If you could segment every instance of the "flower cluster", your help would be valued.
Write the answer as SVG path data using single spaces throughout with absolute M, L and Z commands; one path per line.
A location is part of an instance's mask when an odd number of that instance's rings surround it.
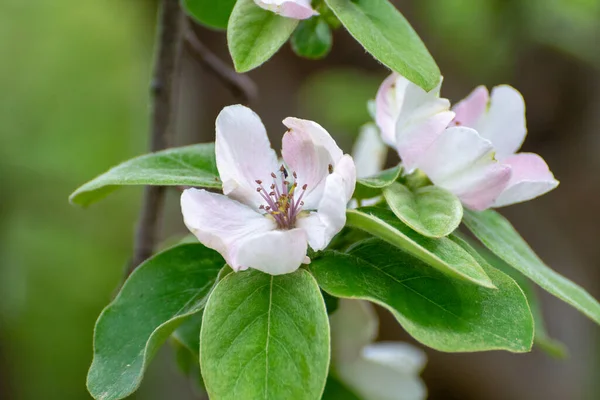
M 185 225 L 204 245 L 221 253 L 229 265 L 236 271 L 252 268 L 275 275 L 293 272 L 303 263 L 308 263 L 307 248 L 323 250 L 346 223 L 345 209 L 354 191 L 356 176 L 355 166 L 351 157 L 344 154 L 326 130 L 314 122 L 295 118 L 286 118 L 283 122 L 288 129 L 283 137 L 282 162 L 271 148 L 266 131 L 260 119 L 252 110 L 240 105 L 223 108 L 216 121 L 216 163 L 223 186 L 223 195 L 193 188 L 185 190 L 180 199 Z
M 377 93 L 375 119 L 383 140 L 397 151 L 407 172 L 411 172 L 418 168 L 425 173 L 434 184 L 456 194 L 466 207 L 477 210 L 504 206 L 533 199 L 555 188 L 558 184 L 542 157 L 531 153 L 517 153 L 526 136 L 525 107 L 523 97 L 516 89 L 505 85 L 495 87 L 490 95 L 485 87 L 478 87 L 465 99 L 455 105 L 451 112 L 449 100 L 439 97 L 441 82 L 436 89 L 427 92 L 400 75 L 394 73 L 383 82 Z

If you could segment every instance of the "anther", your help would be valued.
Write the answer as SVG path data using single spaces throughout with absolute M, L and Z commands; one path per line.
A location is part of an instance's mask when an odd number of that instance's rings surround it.
M 295 179 L 297 179 L 297 174 L 294 170 L 293 173 L 294 174 L 292 174 Z
M 255 180 L 256 183 L 260 185 L 262 184 L 262 181 L 260 180 Z
M 333 168 L 332 164 L 329 164 L 328 166 L 328 170 L 330 174 L 333 173 Z
M 256 189 L 257 192 L 261 192 L 262 188 L 261 189 L 260 187 Z
M 275 172 L 274 174 L 272 171 L 271 176 L 272 178 L 276 178 Z
M 306 190 L 307 188 L 307 184 L 304 184 L 302 187 L 303 190 Z

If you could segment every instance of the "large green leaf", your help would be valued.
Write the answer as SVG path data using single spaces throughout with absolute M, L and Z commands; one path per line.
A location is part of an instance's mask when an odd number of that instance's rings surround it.
M 183 7 L 189 15 L 202 24 L 211 28 L 220 29 L 226 29 L 230 15 L 237 0 L 182 0 Z
M 292 48 L 297 55 L 311 59 L 319 59 L 324 57 L 330 52 L 332 45 L 332 35 L 330 27 L 323 18 L 315 17 L 300 22 L 291 39 Z
M 103 310 L 96 324 L 94 335 L 94 358 L 88 374 L 87 388 L 94 398 L 103 400 L 122 399 L 134 392 L 139 386 L 148 363 L 158 349 L 185 318 L 202 310 L 206 302 L 206 298 L 217 278 L 219 271 L 224 266 L 224 261 L 218 253 L 199 244 L 186 244 L 166 250 L 143 263 L 127 280 L 116 299 Z
M 200 360 L 202 372 L 210 398 L 223 400 L 232 399 L 284 399 L 313 400 L 320 399 L 327 376 L 330 356 L 329 341 L 329 326 L 325 305 L 316 281 L 306 270 L 301 269 L 293 273 L 277 276 L 268 275 L 258 271 L 250 271 L 230 274 L 218 283 L 211 295 L 205 310 L 202 324 Z
M 389 309 L 404 328 L 418 341 L 437 350 L 451 352 L 463 352 L 493 350 L 499 349 L 514 352 L 525 352 L 530 350 L 533 342 L 533 321 L 525 296 L 518 286 L 510 277 L 484 264 L 484 268 L 498 289 L 489 289 L 451 278 L 397 248 L 378 239 L 372 238 L 359 243 L 347 253 L 327 252 L 312 261 L 310 268 L 322 289 L 338 297 L 365 299 L 375 302 Z
M 411 26 L 398 10 L 387 0 L 325 0 L 329 6 L 354 38 L 364 46 L 366 50 L 381 62 L 391 69 L 398 72 L 416 84 L 428 91 L 434 88 L 440 82 L 440 72 L 435 62 L 423 43 Z
M 70 197 L 70 203 L 86 206 L 103 198 L 120 187 L 126 185 L 196 186 L 214 188 L 221 188 L 221 184 L 216 167 L 214 143 L 208 143 L 169 149 L 136 157 L 120 164 L 78 188 Z
M 436 186 L 426 186 L 415 189 L 410 189 L 400 183 L 396 182 L 384 189 L 383 193 L 389 206 L 396 216 L 412 229 L 423 235 L 430 237 L 444 237 L 453 232 L 460 224 L 463 213 L 463 208 L 459 199 L 450 192 Z
M 464 222 L 477 238 L 489 249 L 500 258 L 532 280 L 544 289 L 576 308 L 600 325 L 600 304 L 584 289 L 554 271 L 545 265 L 513 227 L 508 220 L 493 210 L 489 210 L 482 212 L 467 211 L 464 216 Z
M 256 68 L 271 58 L 288 39 L 298 24 L 298 20 L 282 17 L 270 11 L 265 10 L 256 5 L 253 0 L 238 0 L 230 16 L 227 35 L 229 50 L 233 60 L 236 71 L 245 72 Z
M 471 246 L 475 247 L 477 252 L 493 267 L 505 273 L 515 280 L 515 281 L 521 288 L 526 296 L 533 316 L 535 329 L 534 345 L 553 357 L 558 358 L 566 358 L 568 351 L 565 345 L 561 342 L 549 336 L 545 324 L 540 301 L 533 285 L 529 279 L 501 259 L 479 244 L 470 243 Z
M 356 210 L 347 210 L 347 224 L 352 227 L 358 228 L 384 240 L 410 254 L 420 259 L 431 266 L 451 276 L 490 288 L 495 287 L 487 274 L 472 256 L 457 244 L 447 238 L 434 239 L 423 236 L 412 230 L 401 222 L 391 211 L 379 208 L 369 207 Z

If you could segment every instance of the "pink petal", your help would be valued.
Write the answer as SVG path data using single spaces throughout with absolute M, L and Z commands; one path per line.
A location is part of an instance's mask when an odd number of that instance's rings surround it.
M 489 141 L 481 138 L 475 130 L 463 127 L 453 127 L 448 129 L 429 147 L 417 166 L 426 173 L 433 183 L 450 191 L 460 198 L 464 205 L 475 210 L 482 210 L 490 207 L 506 186 L 510 178 L 511 172 L 510 167 L 499 163 L 495 160 L 493 146 Z
M 289 117 L 282 122 L 290 129 L 284 135 L 283 139 L 282 154 L 284 161 L 290 169 L 289 174 L 297 173 L 298 188 L 306 184 L 307 191 L 303 198 L 305 205 L 304 209 L 316 209 L 321 198 L 325 183 L 325 179 L 341 159 L 344 154 L 327 131 L 315 122 Z
M 217 167 L 223 184 L 223 193 L 257 209 L 263 201 L 256 191 L 257 185 L 255 181 L 260 180 L 266 182 L 272 181 L 270 174 L 278 170 L 276 153 L 272 150 L 265 128 L 257 114 L 248 108 L 240 105 L 232 105 L 224 108 L 216 119 L 216 138 L 215 142 Z
M 479 133 L 483 137 L 491 141 L 495 148 L 498 159 L 501 160 L 516 153 L 525 139 L 527 132 L 525 114 L 525 103 L 521 94 L 515 89 L 507 85 L 502 85 L 494 88 L 491 94 L 489 109 L 477 123 L 474 127 Z
M 307 251 L 307 238 L 304 230 L 298 228 L 289 230 L 277 230 L 256 234 L 249 237 L 240 244 L 239 248 L 235 261 L 242 269 L 251 268 L 259 270 L 272 275 L 279 275 L 289 273 L 296 271 L 305 260 Z
M 277 225 L 273 220 L 262 215 L 245 205 L 223 195 L 192 188 L 184 191 L 181 197 L 181 207 L 185 225 L 198 239 L 204 245 L 219 252 L 234 270 L 238 270 L 249 265 L 240 264 L 238 258 L 241 244 L 248 239 L 276 229 Z
M 501 207 L 533 199 L 546 193 L 557 187 L 559 183 L 554 177 L 547 164 L 539 155 L 530 153 L 520 153 L 501 161 L 512 168 L 512 176 L 506 188 L 496 200 L 494 204 L 495 207 Z
M 301 20 L 306 19 L 318 14 L 318 12 L 311 8 L 311 0 L 254 0 L 257 5 L 262 8 L 273 12 L 285 17 Z
M 479 86 L 471 92 L 466 98 L 462 100 L 453 107 L 453 110 L 456 114 L 454 121 L 456 125 L 474 128 L 476 123 L 477 123 L 487 109 L 489 98 L 489 94 L 487 88 L 484 86 Z
M 399 113 L 399 108 L 396 103 L 396 97 L 395 93 L 396 87 L 396 79 L 400 76 L 396 73 L 393 73 L 385 79 L 379 88 L 376 97 L 376 103 L 375 119 L 377 124 L 381 131 L 382 138 L 384 142 L 392 147 L 395 147 L 395 134 L 396 120 Z

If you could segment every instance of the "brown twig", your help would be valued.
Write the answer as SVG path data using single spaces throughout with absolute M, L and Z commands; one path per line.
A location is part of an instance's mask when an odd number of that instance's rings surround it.
M 198 62 L 225 85 L 241 103 L 247 105 L 252 105 L 258 97 L 258 92 L 256 84 L 246 75 L 239 74 L 207 48 L 199 39 L 196 33 L 188 21 L 185 36 L 185 45 L 191 55 L 193 55 Z
M 173 104 L 176 98 L 175 83 L 181 51 L 184 16 L 179 4 L 180 0 L 162 0 L 158 30 L 158 42 L 153 79 L 151 86 L 151 102 L 152 106 L 150 135 L 151 141 L 151 151 L 158 151 L 166 148 L 171 144 L 173 135 L 172 118 L 174 108 Z M 161 217 L 164 200 L 165 188 L 158 186 L 146 186 L 143 201 L 135 236 L 133 257 L 126 272 L 127 276 L 142 262 L 152 254 L 157 240 L 158 223 Z

